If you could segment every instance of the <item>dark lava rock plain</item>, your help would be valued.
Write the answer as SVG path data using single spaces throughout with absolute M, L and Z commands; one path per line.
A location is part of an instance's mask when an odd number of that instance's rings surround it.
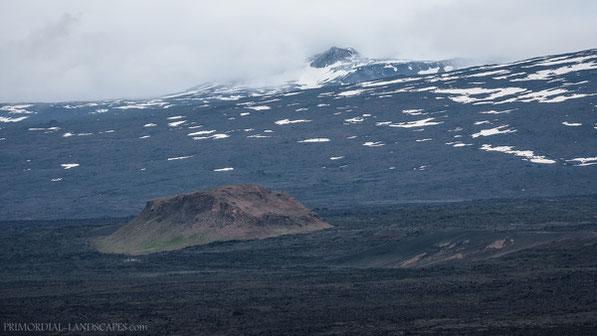
M 133 218 L 0 222 L 0 323 L 50 322 L 61 323 L 127 323 L 144 329 L 120 334 L 135 335 L 594 335 L 597 329 L 597 196 L 578 197 L 514 200 L 510 199 L 449 203 L 405 204 L 396 206 L 342 209 L 314 209 L 332 228 L 309 233 L 251 240 L 218 242 L 171 251 L 135 256 L 99 253 L 91 242 L 116 231 Z M 77 335 L 81 332 L 44 332 L 44 334 Z

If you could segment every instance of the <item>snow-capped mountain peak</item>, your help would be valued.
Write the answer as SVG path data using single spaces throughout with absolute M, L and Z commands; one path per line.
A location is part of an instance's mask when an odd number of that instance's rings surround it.
M 302 89 L 307 89 L 358 83 L 359 82 L 403 75 L 407 76 L 440 73 L 458 68 L 456 61 L 414 61 L 391 59 L 373 59 L 362 56 L 356 49 L 348 47 L 344 48 L 332 47 L 326 51 L 308 58 L 302 67 L 291 69 L 280 75 L 270 78 L 265 78 L 255 82 L 245 82 L 237 81 L 225 83 L 208 83 L 197 86 L 180 93 L 165 97 L 191 97 L 208 101 L 219 100 L 234 100 L 240 98 L 280 92 L 287 92 Z
M 314 68 L 323 68 L 349 59 L 353 59 L 359 56 L 359 53 L 355 49 L 351 48 L 345 48 L 331 47 L 330 49 L 322 53 L 315 55 L 310 58 L 310 66 Z

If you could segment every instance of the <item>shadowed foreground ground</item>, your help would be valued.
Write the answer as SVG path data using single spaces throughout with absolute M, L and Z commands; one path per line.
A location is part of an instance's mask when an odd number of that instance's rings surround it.
M 243 334 L 254 335 L 273 334 L 433 335 L 444 334 L 522 335 L 591 334 L 597 330 L 597 238 L 597 202 L 595 196 L 554 200 L 492 201 L 426 205 L 408 205 L 390 208 L 317 211 L 335 228 L 309 234 L 241 242 L 216 243 L 177 251 L 137 257 L 100 254 L 92 249 L 89 240 L 112 232 L 129 219 L 68 220 L 45 222 L 1 222 L 0 323 L 27 322 L 81 323 L 122 322 L 147 325 L 147 334 Z M 415 253 L 400 243 L 414 240 L 423 244 L 437 245 L 437 236 L 452 237 L 454 232 L 465 232 L 469 240 L 499 234 L 521 237 L 531 246 L 497 258 L 452 260 L 427 267 L 369 267 L 363 258 L 373 262 L 382 256 Z M 532 247 L 533 237 L 546 233 L 574 237 L 569 239 L 551 240 Z

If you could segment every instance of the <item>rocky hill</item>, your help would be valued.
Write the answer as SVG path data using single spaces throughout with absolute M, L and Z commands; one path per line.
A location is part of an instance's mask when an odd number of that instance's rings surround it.
M 234 185 L 158 199 L 149 201 L 140 215 L 111 235 L 97 242 L 97 246 L 100 251 L 109 253 L 142 254 L 179 249 L 190 246 L 205 244 L 216 241 L 259 239 L 289 234 L 305 233 L 332 227 L 284 191 L 274 191 L 255 185 L 243 184 L 245 185 Z

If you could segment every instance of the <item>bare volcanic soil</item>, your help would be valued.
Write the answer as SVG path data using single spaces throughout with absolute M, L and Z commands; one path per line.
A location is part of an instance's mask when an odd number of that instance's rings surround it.
M 490 335 L 596 335 L 597 324 L 597 196 L 568 198 L 482 200 L 469 202 L 404 204 L 384 207 L 316 210 L 333 228 L 302 235 L 287 235 L 261 240 L 229 241 L 193 246 L 180 250 L 136 256 L 99 253 L 88 241 L 112 234 L 133 218 L 33 221 L 0 221 L 0 328 L 9 323 L 122 323 L 145 327 L 145 331 L 93 332 L 89 335 L 359 335 Z M 88 333 L 49 330 L 42 335 L 79 335 Z M 1 335 L 32 334 L 5 330 Z M 456 253 L 461 253 L 463 258 L 448 258 Z
M 305 233 L 330 228 L 328 224 L 286 192 L 270 190 L 257 185 L 241 184 L 157 199 L 149 201 L 140 215 L 109 236 L 96 241 L 96 246 L 103 253 L 119 253 L 135 255 L 171 250 L 218 241 L 260 239 L 289 234 Z

